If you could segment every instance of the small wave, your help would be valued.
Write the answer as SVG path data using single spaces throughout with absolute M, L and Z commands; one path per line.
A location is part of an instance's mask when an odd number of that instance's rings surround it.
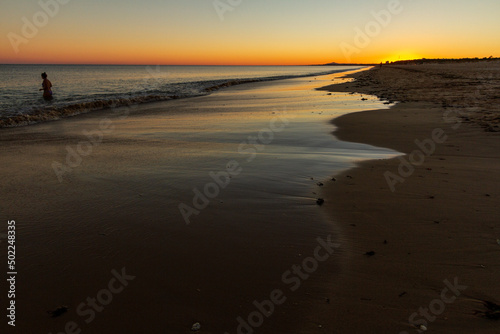
M 229 81 L 219 84 L 209 87 L 204 89 L 204 91 L 209 92 L 211 92 L 219 89 L 236 85 L 249 83 L 265 81 L 262 79 L 248 79 L 246 80 L 233 80 Z
M 61 118 L 73 116 L 98 110 L 108 109 L 150 102 L 170 100 L 170 99 L 177 98 L 176 96 L 168 96 L 150 95 L 148 96 L 144 96 L 129 98 L 125 99 L 125 98 L 105 100 L 99 100 L 88 102 L 72 104 L 60 107 L 49 107 L 36 109 L 32 112 L 28 114 L 21 114 L 14 116 L 0 119 L 0 128 L 12 127 L 16 127 L 35 124 L 42 122 L 57 120 Z
M 264 77 L 255 79 L 238 79 L 227 81 L 222 82 L 204 89 L 207 92 L 211 92 L 219 89 L 236 85 L 250 83 L 259 82 L 272 81 L 290 79 L 307 77 L 327 75 L 337 73 L 343 70 L 331 70 L 329 71 L 325 71 L 317 73 L 300 75 L 288 75 L 282 76 Z

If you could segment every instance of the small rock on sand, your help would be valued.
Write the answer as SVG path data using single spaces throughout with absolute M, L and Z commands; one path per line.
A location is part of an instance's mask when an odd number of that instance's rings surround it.
M 60 316 L 68 311 L 68 306 L 60 306 L 55 309 L 51 311 L 48 311 L 48 312 L 51 316 L 52 317 L 56 317 Z
M 199 331 L 201 329 L 201 325 L 198 321 L 197 323 L 194 323 L 191 328 L 191 331 Z

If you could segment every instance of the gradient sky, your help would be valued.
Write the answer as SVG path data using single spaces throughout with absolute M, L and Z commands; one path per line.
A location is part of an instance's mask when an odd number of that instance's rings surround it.
M 364 32 L 366 27 L 376 27 L 373 11 L 387 10 L 390 0 L 216 0 L 220 3 L 240 3 L 224 13 L 222 21 L 214 6 L 214 0 L 70 0 L 67 4 L 59 5 L 59 12 L 55 15 L 32 36 L 23 35 L 23 17 L 33 23 L 33 16 L 42 11 L 38 0 L 2 0 L 0 14 L 0 63 L 71 64 L 218 64 L 236 65 L 315 64 L 334 62 L 376 62 L 399 59 L 461 57 L 500 57 L 500 0 L 398 0 L 403 8 L 401 14 L 391 15 L 389 24 L 373 34 L 364 45 L 356 42 L 356 28 Z M 8 36 L 23 38 L 16 53 Z M 352 47 L 350 57 L 343 52 L 341 46 Z M 56 3 L 57 0 L 40 0 L 46 3 Z M 38 20 L 43 20 L 43 15 L 38 15 Z

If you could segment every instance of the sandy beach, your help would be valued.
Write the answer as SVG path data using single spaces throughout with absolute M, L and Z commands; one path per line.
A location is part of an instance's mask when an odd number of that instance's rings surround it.
M 11 0 L 2 2 L 0 36 L 0 214 L 0 334 L 388 334 L 459 333 L 500 334 L 500 39 L 500 1 L 415 1 L 409 0 L 309 1 L 229 0 L 193 1 Z
M 428 66 L 424 67 L 383 67 L 351 74 L 357 81 L 342 74 L 240 85 L 224 89 L 209 96 L 118 108 L 21 128 L 2 129 L 0 149 L 2 156 L 2 221 L 15 220 L 19 239 L 17 297 L 18 329 L 27 332 L 136 333 L 190 333 L 193 325 L 200 324 L 199 333 L 413 333 L 419 325 L 438 333 L 498 333 L 498 323 L 485 315 L 497 316 L 483 305 L 483 301 L 499 302 L 499 257 L 498 186 L 500 171 L 495 97 L 495 76 L 484 91 L 484 82 L 471 79 L 480 69 Z M 402 159 L 419 162 L 408 175 L 401 176 L 398 168 Z M 464 85 L 449 85 L 452 74 Z M 390 173 L 394 192 L 384 175 Z M 464 101 L 464 91 L 474 93 Z
M 337 230 L 317 201 L 323 180 L 328 180 L 332 172 L 352 168 L 354 160 L 392 157 L 396 152 L 367 145 L 342 142 L 331 137 L 331 118 L 354 111 L 385 107 L 376 97 L 362 102 L 358 96 L 342 93 L 330 95 L 314 89 L 340 80 L 339 74 L 235 86 L 208 96 L 106 110 L 26 127 L 1 129 L 2 176 L 1 220 L 16 222 L 18 271 L 16 300 L 18 317 L 16 329 L 28 333 L 55 333 L 76 331 L 101 333 L 190 333 L 193 325 L 201 323 L 200 333 L 250 332 L 290 333 L 303 326 L 316 333 L 322 323 L 305 316 L 314 305 L 327 303 L 325 284 L 339 271 L 338 256 L 331 244 L 337 244 Z M 297 270 L 305 264 L 308 271 Z
M 499 279 L 500 227 L 498 216 L 500 174 L 499 107 L 500 67 L 498 63 L 483 62 L 479 64 L 404 66 L 386 66 L 358 74 L 354 83 L 325 87 L 327 91 L 351 91 L 364 94 L 373 94 L 390 101 L 404 101 L 389 109 L 348 114 L 334 120 L 335 136 L 342 140 L 366 143 L 403 152 L 403 156 L 394 159 L 363 162 L 357 168 L 336 176 L 336 182 L 327 186 L 325 208 L 331 212 L 341 231 L 340 242 L 349 245 L 345 253 L 339 276 L 331 286 L 331 304 L 320 309 L 330 325 L 330 330 L 340 333 L 417 333 L 420 328 L 435 333 L 499 333 L 498 306 L 485 307 L 484 301 L 496 303 L 500 301 Z

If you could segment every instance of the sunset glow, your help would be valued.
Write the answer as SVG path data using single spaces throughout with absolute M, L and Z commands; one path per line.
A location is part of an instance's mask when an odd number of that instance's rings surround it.
M 344 2 L 322 0 L 311 3 L 306 1 L 262 0 L 242 1 L 237 5 L 231 5 L 226 1 L 198 1 L 194 0 L 172 1 L 96 1 L 64 0 L 26 1 L 8 0 L 2 2 L 1 50 L 0 63 L 73 64 L 169 64 L 244 65 L 300 65 L 330 63 L 373 63 L 416 58 L 479 57 L 500 56 L 500 21 L 496 18 L 500 10 L 500 3 L 495 0 L 482 1 L 480 7 L 472 2 L 387 0 Z

